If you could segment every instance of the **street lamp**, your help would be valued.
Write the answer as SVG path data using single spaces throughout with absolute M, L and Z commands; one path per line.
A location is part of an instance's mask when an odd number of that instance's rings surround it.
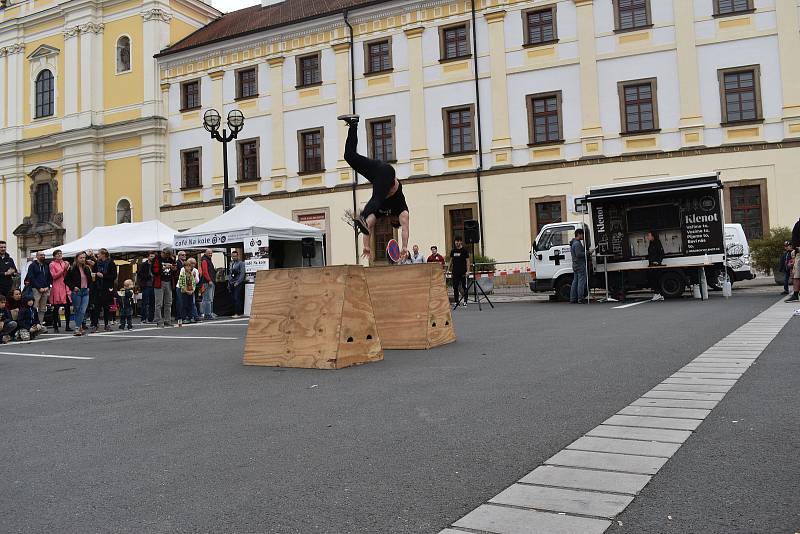
M 223 143 L 223 170 L 224 174 L 223 195 L 223 213 L 229 210 L 235 205 L 235 193 L 234 189 L 229 187 L 228 176 L 227 147 L 228 142 L 235 140 L 244 127 L 245 118 L 243 114 L 240 110 L 233 110 L 229 112 L 227 119 L 227 125 L 230 130 L 230 132 L 223 128 L 221 135 L 219 131 L 222 119 L 218 111 L 214 109 L 210 109 L 204 113 L 203 121 L 203 125 L 206 131 L 210 132 L 211 138 Z

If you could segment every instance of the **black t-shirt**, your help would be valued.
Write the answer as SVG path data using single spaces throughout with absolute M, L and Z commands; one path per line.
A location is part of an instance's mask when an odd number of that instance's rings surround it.
M 378 210 L 378 214 L 381 216 L 399 216 L 404 211 L 409 211 L 409 209 L 402 188 L 402 183 L 399 183 L 398 189 L 395 194 L 385 199 Z
M 459 249 L 455 248 L 451 250 L 450 254 L 451 262 L 451 270 L 454 275 L 464 275 L 467 271 L 467 260 L 469 257 L 469 252 L 463 247 Z
M 5 291 L 1 292 L 5 295 L 12 286 L 13 275 L 6 275 L 5 273 L 10 269 L 16 269 L 16 267 L 12 257 L 7 253 L 0 257 L 0 287 Z

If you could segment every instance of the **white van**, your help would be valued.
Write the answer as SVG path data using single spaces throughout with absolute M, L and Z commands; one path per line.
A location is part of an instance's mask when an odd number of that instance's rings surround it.
M 754 279 L 756 277 L 751 268 L 750 248 L 741 224 L 737 223 L 727 223 L 724 225 L 728 275 L 732 284 L 738 281 Z M 724 279 L 723 273 L 719 273 Z M 721 282 L 717 285 L 721 286 Z

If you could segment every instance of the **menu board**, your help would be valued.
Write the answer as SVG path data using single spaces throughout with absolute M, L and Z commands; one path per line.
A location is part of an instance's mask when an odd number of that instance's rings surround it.
M 622 261 L 624 254 L 625 230 L 626 226 L 625 221 L 625 211 L 622 206 L 609 203 L 593 204 L 592 208 L 595 233 L 596 246 L 601 254 L 614 256 L 608 261 Z
M 719 195 L 715 193 L 690 199 L 682 209 L 682 230 L 686 255 L 714 254 L 723 252 L 723 225 L 719 201 Z

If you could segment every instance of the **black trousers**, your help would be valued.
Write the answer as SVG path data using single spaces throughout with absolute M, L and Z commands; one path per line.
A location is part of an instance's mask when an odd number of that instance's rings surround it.
M 373 189 L 371 198 L 360 214 L 365 218 L 373 214 L 377 217 L 379 210 L 386 199 L 395 182 L 395 169 L 390 165 L 381 161 L 371 159 L 357 153 L 358 137 L 356 124 L 349 127 L 345 148 L 344 159 L 357 173 L 365 177 L 372 185 Z
M 93 292 L 97 295 L 92 307 L 91 314 L 91 326 L 96 327 L 99 325 L 99 317 L 101 309 L 103 313 L 104 326 L 108 327 L 110 320 L 110 306 L 112 298 L 111 292 L 107 289 L 102 288 L 98 288 Z
M 454 300 L 457 305 L 460 301 L 459 294 L 459 290 L 463 291 L 464 300 L 467 301 L 468 299 L 467 284 L 467 279 L 466 274 L 452 274 L 452 280 L 454 295 Z
M 59 312 L 62 307 L 64 309 L 65 321 L 65 327 L 69 329 L 70 317 L 70 305 L 68 300 L 66 304 L 54 304 L 53 307 L 52 326 L 55 328 L 60 328 L 61 324 Z

